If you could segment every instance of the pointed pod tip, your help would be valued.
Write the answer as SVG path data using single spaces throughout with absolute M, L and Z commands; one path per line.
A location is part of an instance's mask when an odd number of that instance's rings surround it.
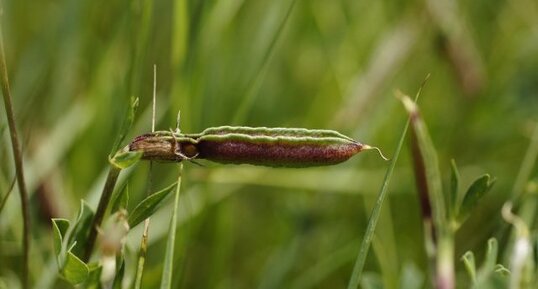
M 377 147 L 375 147 L 367 145 L 363 145 L 363 150 L 376 150 L 382 159 L 386 160 L 384 161 L 388 161 L 391 160 L 386 157 L 384 155 L 381 150 Z

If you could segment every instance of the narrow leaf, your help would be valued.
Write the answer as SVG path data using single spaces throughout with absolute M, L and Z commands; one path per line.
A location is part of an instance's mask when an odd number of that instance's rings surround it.
M 172 190 L 176 185 L 174 182 L 173 184 L 149 196 L 137 205 L 133 211 L 130 215 L 128 221 L 130 227 L 133 228 L 141 222 L 150 216 L 160 208 L 164 202 L 164 201 L 169 195 Z
M 181 177 L 183 165 L 180 163 L 179 170 L 179 174 L 176 188 L 174 196 L 174 205 L 170 221 L 165 255 L 164 266 L 161 281 L 160 289 L 171 289 L 172 285 L 173 267 L 174 254 L 175 240 L 176 230 L 177 218 L 179 207 L 180 188 L 181 182 Z
M 374 234 L 384 200 L 388 191 L 388 187 L 397 161 L 402 148 L 409 125 L 409 120 L 405 125 L 401 134 L 396 148 L 387 170 L 379 192 L 378 193 L 376 202 L 370 216 L 364 237 L 362 241 L 348 285 L 347 289 L 354 289 L 358 288 L 366 259 Z
M 131 97 L 129 109 L 127 111 L 117 138 L 113 146 L 112 150 L 110 154 L 112 156 L 116 154 L 129 131 L 134 121 L 135 115 L 138 108 L 139 103 L 139 99 L 134 97 Z
M 88 278 L 87 278 L 82 287 L 82 288 L 89 289 L 101 289 L 102 287 L 100 280 L 102 270 L 102 266 L 101 266 L 97 264 L 90 264 L 88 265 L 89 271 Z
M 470 213 L 476 206 L 479 200 L 490 190 L 496 180 L 492 179 L 487 173 L 474 181 L 469 188 L 466 193 L 462 202 L 458 215 L 458 221 L 461 223 L 467 218 Z
M 449 206 L 449 215 L 451 220 L 453 220 L 456 216 L 458 214 L 459 206 L 458 193 L 459 195 L 459 182 L 460 176 L 455 160 L 451 159 L 451 176 L 450 183 Z
M 71 252 L 68 252 L 66 256 L 66 261 L 64 266 L 61 272 L 62 277 L 70 283 L 70 284 L 75 285 L 79 284 L 83 282 L 88 278 L 89 274 L 89 269 L 87 265 Z
M 141 158 L 144 152 L 140 151 L 119 151 L 109 160 L 111 164 L 121 169 L 125 169 L 133 165 L 138 162 Z
M 393 156 L 388 167 L 374 207 L 372 210 L 368 223 L 365 234 L 360 247 L 347 288 L 352 289 L 358 288 L 365 262 L 373 238 L 384 200 L 388 191 L 388 187 L 398 158 L 402 148 L 409 126 L 410 120 L 408 120 L 405 125 L 401 134 Z M 415 97 L 415 101 L 418 100 L 426 81 L 430 77 L 428 76 L 421 86 Z
M 68 245 L 72 244 L 76 241 L 76 245 L 73 249 L 73 254 L 78 255 L 81 253 L 87 241 L 87 238 L 91 228 L 91 224 L 94 214 L 92 209 L 83 199 L 81 202 L 79 213 L 76 221 L 74 227 L 73 233 L 70 237 Z
M 66 234 L 70 224 L 68 220 L 67 219 L 55 218 L 56 219 L 52 219 L 53 233 L 53 240 L 55 253 L 58 265 L 60 267 L 62 262 L 61 262 L 63 257 L 62 248 L 63 240 Z

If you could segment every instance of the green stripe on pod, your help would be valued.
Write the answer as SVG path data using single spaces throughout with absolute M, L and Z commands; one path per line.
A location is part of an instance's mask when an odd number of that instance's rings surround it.
M 219 127 L 213 127 L 205 129 L 202 133 L 187 135 L 196 138 L 203 136 L 212 135 L 235 134 L 243 134 L 253 136 L 263 136 L 286 137 L 284 136 L 295 137 L 299 136 L 306 137 L 316 137 L 314 138 L 330 137 L 346 139 L 353 142 L 354 140 L 336 131 L 330 130 L 295 128 L 279 128 L 257 127 L 235 126 L 221 126 Z
M 213 135 L 205 135 L 199 138 L 196 146 L 199 152 L 198 158 L 205 159 L 221 163 L 244 164 L 260 165 L 274 167 L 304 167 L 333 165 L 344 161 L 362 150 L 364 146 L 360 143 L 341 138 L 329 137 L 276 136 L 236 134 L 230 133 L 231 134 Z

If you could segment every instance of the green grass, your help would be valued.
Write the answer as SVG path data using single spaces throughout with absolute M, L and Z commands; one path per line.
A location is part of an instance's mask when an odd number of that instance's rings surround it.
M 453 236 L 456 288 L 472 288 L 473 284 L 505 289 L 509 281 L 495 272 L 499 263 L 511 271 L 516 240 L 530 240 L 536 250 L 536 113 L 538 109 L 538 49 L 534 27 L 538 26 L 538 10 L 532 1 L 493 2 L 483 0 L 457 3 L 458 7 L 436 7 L 432 1 L 252 1 L 234 0 L 204 1 L 4 0 L 2 18 L 6 61 L 30 204 L 32 261 L 29 268 L 31 288 L 72 288 L 58 273 L 50 218 L 66 218 L 73 223 L 84 199 L 95 212 L 109 167 L 108 157 L 118 138 L 132 96 L 140 98 L 139 109 L 121 147 L 133 137 L 151 131 L 151 107 L 154 63 L 157 67 L 157 130 L 175 128 L 177 111 L 181 110 L 181 130 L 191 134 L 212 126 L 233 125 L 335 129 L 360 141 L 380 147 L 388 156 L 395 151 L 408 113 L 393 95 L 393 89 L 413 93 L 428 73 L 432 75 L 418 105 L 438 161 L 440 188 L 445 195 L 451 193 L 451 160 L 455 160 L 459 173 L 458 200 L 464 202 L 464 194 L 476 178 L 487 173 L 497 182 L 472 208 Z M 170 197 L 151 217 L 141 288 L 156 288 L 162 285 L 163 273 L 172 260 L 171 288 L 347 288 L 362 242 L 371 239 L 371 250 L 366 250 L 361 278 L 354 280 L 363 288 L 431 288 L 434 266 L 425 248 L 424 220 L 414 178 L 413 161 L 408 143 L 404 143 L 375 226 L 367 231 L 368 221 L 389 164 L 372 152 L 364 152 L 339 165 L 323 168 L 283 169 L 184 162 L 175 239 L 169 226 L 174 206 Z M 17 184 L 11 189 L 15 171 L 4 103 L 0 106 L 0 200 L 12 190 L 0 214 L 0 288 L 21 288 L 23 255 L 21 206 Z M 111 199 L 128 183 L 128 208 L 129 213 L 151 192 L 170 186 L 178 179 L 177 164 L 153 163 L 140 162 L 121 171 Z M 122 254 L 125 262 L 124 278 L 128 284 L 134 279 L 144 222 L 130 229 Z M 528 234 L 503 220 L 502 206 L 512 200 L 512 212 L 522 219 Z M 536 269 L 521 275 L 528 279 L 537 277 Z M 90 265 L 87 275 L 94 279 L 98 271 Z M 98 241 L 92 260 L 100 260 Z M 452 204 L 452 196 L 444 195 L 444 205 Z M 474 267 L 460 258 L 474 258 Z M 173 240 L 173 255 L 165 253 Z

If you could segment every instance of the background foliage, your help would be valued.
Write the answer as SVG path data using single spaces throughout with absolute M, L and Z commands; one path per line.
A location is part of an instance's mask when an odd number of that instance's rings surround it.
M 538 4 L 529 0 L 497 1 L 297 1 L 293 0 L 261 1 L 230 0 L 202 1 L 4 0 L 2 21 L 16 118 L 23 143 L 33 220 L 31 271 L 36 288 L 63 288 L 69 285 L 56 278 L 50 217 L 73 218 L 83 198 L 95 209 L 107 166 L 107 159 L 131 95 L 140 97 L 140 107 L 130 137 L 150 131 L 153 63 L 157 65 L 157 129 L 174 128 L 177 110 L 181 110 L 181 130 L 192 133 L 217 125 L 279 126 L 334 129 L 392 153 L 407 115 L 392 93 L 395 88 L 414 94 L 427 73 L 432 73 L 419 105 L 436 146 L 443 175 L 448 181 L 452 157 L 459 165 L 462 185 L 468 186 L 475 176 L 487 172 L 498 179 L 491 193 L 483 199 L 456 236 L 456 259 L 471 249 L 481 261 L 489 237 L 498 237 L 502 255 L 508 232 L 500 214 L 502 203 L 513 198 L 512 188 L 530 138 L 538 109 Z M 374 153 L 364 153 L 343 164 L 327 168 L 277 169 L 204 163 L 203 167 L 185 163 L 175 256 L 176 269 L 172 282 L 176 288 L 339 288 L 346 286 L 373 202 L 387 164 Z M 367 263 L 365 283 L 383 282 L 384 288 L 398 288 L 402 275 L 417 281 L 428 277 L 419 206 L 408 156 L 405 152 L 397 167 Z M 17 194 L 12 193 L 0 217 L 0 279 L 9 287 L 18 283 L 21 220 Z M 147 162 L 128 170 L 131 206 L 141 201 L 147 193 L 172 184 L 177 178 L 176 164 L 154 164 L 150 175 Z M 160 210 L 152 220 L 143 289 L 159 285 L 171 204 Z M 0 119 L 0 195 L 7 193 L 14 174 L 4 114 Z M 142 229 L 140 224 L 129 233 L 128 249 L 137 252 Z M 457 262 L 458 284 L 467 284 L 463 263 Z

